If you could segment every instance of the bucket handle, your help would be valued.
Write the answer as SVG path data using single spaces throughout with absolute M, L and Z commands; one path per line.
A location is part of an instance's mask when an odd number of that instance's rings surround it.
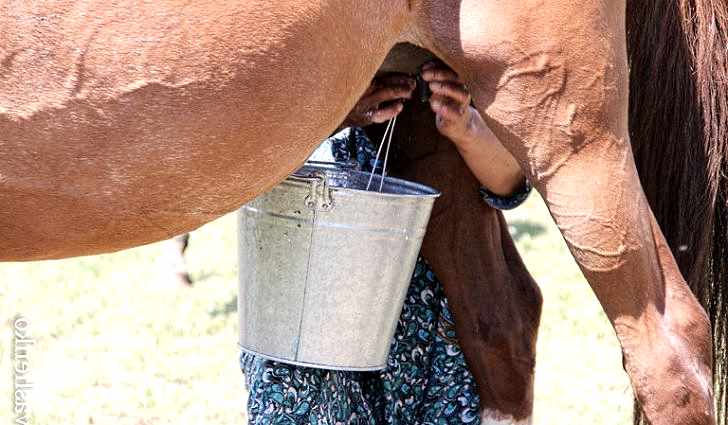
M 381 152 L 386 140 L 387 140 L 387 145 L 384 162 L 381 175 L 380 177 L 379 192 L 382 192 L 385 179 L 387 172 L 387 163 L 394 130 L 397 120 L 396 114 L 392 119 L 389 120 L 377 152 L 376 156 L 366 188 L 367 192 L 369 190 L 373 180 L 379 160 Z

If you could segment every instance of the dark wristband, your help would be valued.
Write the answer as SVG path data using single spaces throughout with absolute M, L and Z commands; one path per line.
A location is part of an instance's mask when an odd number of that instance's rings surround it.
M 499 196 L 482 187 L 478 190 L 481 197 L 487 204 L 493 208 L 501 210 L 511 210 L 521 205 L 528 197 L 532 189 L 532 184 L 525 178 L 523 184 L 515 192 L 508 196 Z

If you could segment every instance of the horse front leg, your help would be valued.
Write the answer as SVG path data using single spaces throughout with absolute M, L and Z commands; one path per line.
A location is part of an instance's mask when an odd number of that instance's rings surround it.
M 570 5 L 564 2 L 501 2 L 466 0 L 457 2 L 431 2 L 427 13 L 457 17 L 457 37 L 446 31 L 432 30 L 432 46 L 469 82 L 477 106 L 488 118 L 490 126 L 517 159 L 545 200 L 558 227 L 614 327 L 623 350 L 625 368 L 647 419 L 654 425 L 714 424 L 711 377 L 711 342 L 708 319 L 684 281 L 645 198 L 633 160 L 627 125 L 628 84 L 624 24 L 625 3 L 590 0 Z

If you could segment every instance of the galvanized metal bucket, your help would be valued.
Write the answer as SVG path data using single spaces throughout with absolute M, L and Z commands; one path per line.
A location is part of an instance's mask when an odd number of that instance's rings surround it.
M 339 166 L 308 164 L 283 182 L 239 210 L 239 291 L 238 303 L 241 349 L 278 361 L 311 367 L 344 370 L 377 370 L 385 367 L 391 342 L 434 202 L 439 192 L 427 186 L 389 177 L 384 178 L 383 191 L 365 191 L 370 175 Z M 375 176 L 371 186 L 378 190 L 381 177 Z

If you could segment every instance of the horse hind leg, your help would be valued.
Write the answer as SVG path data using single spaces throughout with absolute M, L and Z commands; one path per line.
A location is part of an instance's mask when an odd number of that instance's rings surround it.
M 543 197 L 558 227 L 615 329 L 623 350 L 625 367 L 645 415 L 653 425 L 714 424 L 711 382 L 711 342 L 708 319 L 682 277 L 645 199 L 634 165 L 627 126 L 627 71 L 625 37 L 624 2 L 608 3 L 591 0 L 571 6 L 562 2 L 514 2 L 512 6 L 480 0 L 456 2 L 432 2 L 431 10 L 438 8 L 452 16 L 429 21 L 451 25 L 450 31 L 432 30 L 427 41 L 435 51 L 461 74 L 471 88 L 476 104 L 496 134 L 517 159 Z

